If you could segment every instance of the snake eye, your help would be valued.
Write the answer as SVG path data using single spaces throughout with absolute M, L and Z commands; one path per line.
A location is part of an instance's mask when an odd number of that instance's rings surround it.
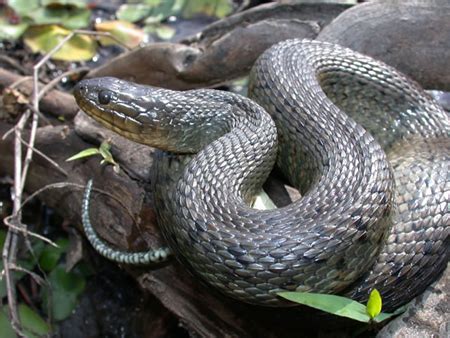
M 100 104 L 105 105 L 109 103 L 111 99 L 111 92 L 107 90 L 100 90 L 98 94 L 98 100 Z

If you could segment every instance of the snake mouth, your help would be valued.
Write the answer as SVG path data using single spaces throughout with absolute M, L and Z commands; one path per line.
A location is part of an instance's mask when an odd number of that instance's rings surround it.
M 123 136 L 142 143 L 143 137 L 143 130 L 151 130 L 151 121 L 139 112 L 139 108 L 125 90 L 121 90 L 120 85 L 124 86 L 126 82 L 113 78 L 100 78 L 98 79 L 90 79 L 79 82 L 74 89 L 74 96 L 78 105 L 82 110 L 101 124 Z

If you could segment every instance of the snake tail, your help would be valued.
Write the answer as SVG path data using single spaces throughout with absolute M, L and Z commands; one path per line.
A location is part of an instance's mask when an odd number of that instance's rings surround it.
M 100 238 L 95 231 L 91 223 L 89 213 L 89 203 L 93 185 L 93 181 L 92 179 L 87 182 L 82 202 L 82 220 L 83 228 L 88 239 L 91 244 L 96 251 L 105 257 L 117 263 L 133 265 L 145 265 L 162 263 L 167 260 L 171 255 L 170 249 L 167 247 L 161 247 L 157 249 L 149 250 L 141 252 L 128 252 L 119 250 L 111 247 Z

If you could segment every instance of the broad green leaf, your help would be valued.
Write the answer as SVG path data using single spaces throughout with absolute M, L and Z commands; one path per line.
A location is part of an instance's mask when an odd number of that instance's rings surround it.
M 19 258 L 17 265 L 27 270 L 33 270 L 37 263 L 36 258 L 34 257 L 39 257 L 44 247 L 43 241 L 38 240 L 32 241 L 32 246 L 33 252 L 35 256 L 34 256 L 29 253 L 24 257 Z M 26 275 L 27 272 L 21 271 L 11 270 L 14 281 L 18 281 Z M 0 299 L 6 295 L 6 285 L 5 278 L 0 279 Z M 4 241 L 6 237 L 6 231 L 0 231 L 0 250 L 3 250 Z M 3 271 L 3 262 L 4 261 L 0 260 L 0 272 Z
M 372 319 L 376 317 L 380 314 L 382 307 L 382 299 L 380 294 L 377 289 L 373 289 L 370 294 L 369 297 L 366 308 L 367 313 L 370 317 Z
M 284 298 L 294 302 L 312 307 L 332 314 L 349 318 L 362 322 L 369 322 L 370 318 L 365 311 L 367 309 L 364 305 L 345 297 L 333 295 L 312 293 L 296 292 L 279 292 L 278 295 Z
M 136 22 L 146 17 L 151 13 L 152 9 L 153 8 L 149 5 L 145 4 L 124 4 L 123 6 L 122 4 L 116 13 L 116 16 L 119 20 L 131 22 Z
M 46 245 L 39 258 L 39 265 L 43 270 L 48 272 L 54 269 L 58 262 L 61 256 L 67 249 L 68 243 L 68 239 L 60 239 L 55 242 L 59 247 L 55 247 L 50 245 Z
M 66 158 L 66 162 L 67 162 L 83 158 L 88 157 L 95 155 L 100 154 L 100 152 L 98 148 L 90 148 L 83 150 L 67 159 Z
M 80 9 L 70 11 L 67 16 L 65 20 L 61 23 L 61 25 L 67 28 L 72 30 L 85 28 L 89 26 L 91 14 L 90 10 L 84 8 L 80 8 Z
M 163 40 L 169 40 L 175 35 L 176 31 L 176 29 L 170 26 L 161 24 L 162 25 L 158 25 L 156 29 L 156 33 L 159 38 Z
M 222 18 L 232 13 L 232 5 L 230 0 L 198 0 L 196 1 L 188 1 L 184 7 L 182 11 L 182 16 L 188 19 L 194 17 L 195 15 L 202 14 L 210 16 L 215 16 L 219 18 Z
M 170 26 L 158 23 L 156 24 L 145 25 L 144 30 L 147 33 L 154 34 L 163 40 L 169 40 L 175 35 L 176 31 L 176 29 Z
M 34 52 L 47 53 L 60 43 L 70 32 L 62 27 L 54 25 L 47 25 L 45 26 L 40 26 L 30 27 L 24 35 L 24 43 Z M 75 35 L 60 48 L 56 53 L 52 55 L 53 59 L 69 61 L 76 61 L 89 60 L 96 54 L 96 43 L 90 36 Z
M 26 23 L 21 23 L 14 25 L 10 24 L 2 17 L 0 17 L 0 40 L 15 40 L 17 39 L 25 32 L 29 25 Z
M 166 0 L 145 0 L 141 2 L 146 3 L 144 4 L 149 5 L 153 7 L 160 5 L 161 3 L 165 1 Z M 168 0 L 170 1 L 172 0 Z
M 383 312 L 381 313 L 373 319 L 374 322 L 379 323 L 380 323 L 394 316 L 396 316 L 406 311 L 407 306 L 406 305 L 397 309 L 392 313 L 385 313 Z
M 40 7 L 40 0 L 8 0 L 8 6 L 12 8 L 16 13 L 22 16 L 30 12 L 35 10 Z
M 147 16 L 145 20 L 145 24 L 147 25 L 159 23 L 164 20 L 168 18 L 169 16 L 173 16 L 178 14 L 182 8 L 185 2 L 184 0 L 149 0 L 151 1 L 146 1 L 147 5 L 151 5 L 151 12 Z
M 31 23 L 38 25 L 53 24 L 57 24 L 61 23 L 64 19 L 66 10 L 63 8 L 52 8 L 40 7 L 25 14 L 24 13 L 24 18 L 30 19 Z
M 32 338 L 33 337 L 40 337 L 49 333 L 50 331 L 50 327 L 39 315 L 26 305 L 22 304 L 19 304 L 18 309 L 19 315 L 26 337 Z M 0 336 L 3 338 L 15 338 L 17 337 L 11 326 L 10 321 L 8 317 L 7 310 L 6 306 L 3 306 L 0 311 Z
M 106 21 L 94 24 L 97 31 L 108 32 L 112 35 L 122 43 L 130 48 L 136 47 L 144 40 L 145 34 L 142 29 L 135 25 L 129 22 L 116 20 L 117 21 Z M 110 38 L 106 37 L 101 37 L 100 40 L 102 44 L 107 45 L 117 44 L 117 42 Z
M 61 6 L 71 6 L 79 8 L 85 8 L 86 6 L 86 1 L 84 0 L 41 0 L 41 4 L 44 6 L 52 6 L 56 5 Z
M 18 311 L 19 309 L 19 316 L 25 332 L 24 332 L 27 337 L 40 337 L 49 333 L 50 332 L 50 328 L 48 324 L 35 312 L 30 308 L 24 304 L 19 304 Z
M 83 292 L 86 283 L 84 277 L 79 274 L 72 272 L 66 272 L 62 266 L 63 265 L 58 265 L 48 276 L 52 294 L 50 306 L 54 319 L 58 321 L 65 319 L 70 315 L 77 304 L 79 295 Z M 43 288 L 43 294 L 44 304 L 48 304 L 48 292 L 47 288 Z
M 59 24 L 70 29 L 86 28 L 89 24 L 90 16 L 91 12 L 85 8 L 77 8 L 55 7 L 41 7 L 26 14 L 25 17 L 30 19 L 33 23 L 38 25 L 55 24 Z
M 14 331 L 11 326 L 7 311 L 7 307 L 3 305 L 0 309 L 0 327 L 1 337 L 4 338 L 17 338 L 17 337 Z

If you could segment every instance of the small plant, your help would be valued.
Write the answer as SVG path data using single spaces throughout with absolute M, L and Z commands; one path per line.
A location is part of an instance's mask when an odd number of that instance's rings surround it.
M 404 308 L 403 307 L 398 309 L 393 313 L 382 313 L 382 299 L 379 292 L 375 289 L 373 289 L 370 294 L 367 305 L 362 304 L 349 298 L 334 295 L 302 292 L 279 292 L 278 295 L 290 301 L 311 307 L 339 316 L 345 317 L 365 323 L 379 323 L 384 321 L 403 312 Z
M 108 163 L 112 165 L 115 172 L 118 173 L 120 169 L 119 165 L 114 159 L 110 151 L 111 146 L 108 141 L 103 141 L 100 146 L 101 147 L 95 148 L 88 148 L 72 156 L 66 160 L 67 162 L 96 155 L 101 155 L 103 158 L 99 164 L 103 164 Z
M 37 283 L 38 293 L 30 304 L 32 298 L 24 296 L 18 305 L 18 312 L 24 332 L 27 337 L 40 337 L 50 334 L 50 325 L 41 316 L 42 312 L 55 321 L 63 320 L 70 315 L 78 303 L 79 297 L 85 288 L 86 278 L 90 273 L 88 268 L 82 263 L 78 263 L 71 271 L 67 271 L 65 262 L 67 252 L 69 248 L 69 242 L 67 238 L 58 238 L 52 246 L 35 238 L 30 238 L 30 251 L 23 253 L 18 262 L 19 269 L 14 269 L 16 285 L 20 285 L 23 294 L 28 294 L 26 278 L 30 278 Z M 0 312 L 0 338 L 17 337 L 10 323 L 6 307 L 1 307 Z M 6 294 L 5 280 L 0 278 L 0 298 L 4 298 Z M 0 230 L 0 249 L 2 249 L 6 235 L 6 231 Z M 0 260 L 0 271 L 3 271 L 3 264 Z

